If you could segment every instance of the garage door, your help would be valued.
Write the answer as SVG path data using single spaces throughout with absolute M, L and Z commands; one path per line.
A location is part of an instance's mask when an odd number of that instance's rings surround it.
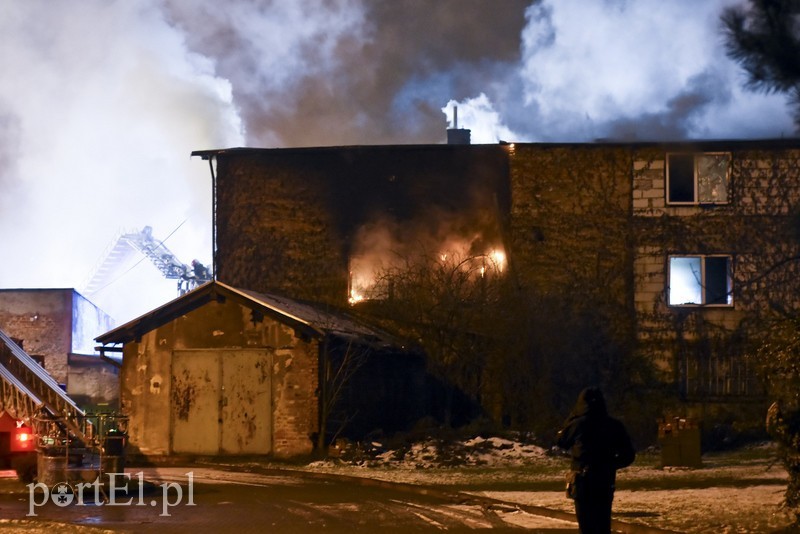
M 171 407 L 171 423 L 172 451 L 178 453 L 207 454 L 266 454 L 271 452 L 272 432 L 271 388 L 270 373 L 272 359 L 270 353 L 258 350 L 182 350 L 173 352 Z

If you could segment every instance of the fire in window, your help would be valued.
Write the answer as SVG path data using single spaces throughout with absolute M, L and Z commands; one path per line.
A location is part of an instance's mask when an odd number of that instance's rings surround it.
M 667 202 L 671 204 L 725 204 L 729 202 L 730 168 L 731 157 L 730 153 L 704 153 L 700 154 L 668 154 L 667 159 Z
M 448 248 L 441 250 L 435 255 L 412 258 L 382 258 L 377 253 L 351 257 L 348 296 L 349 304 L 354 305 L 366 300 L 381 300 L 394 297 L 396 276 L 407 282 L 416 279 L 416 283 L 424 283 L 428 278 L 420 275 L 418 270 L 413 274 L 414 270 L 424 266 L 433 271 L 441 270 L 443 272 L 458 271 L 464 275 L 465 279 L 475 280 L 502 275 L 507 265 L 506 255 L 502 247 L 496 246 L 483 253 L 466 253 L 473 247 L 467 242 L 452 241 L 448 243 Z
M 709 256 L 698 255 L 694 256 L 670 256 L 669 261 L 668 290 L 668 301 L 670 306 L 691 306 L 706 305 L 729 306 L 733 304 L 732 293 L 732 258 L 728 256 Z

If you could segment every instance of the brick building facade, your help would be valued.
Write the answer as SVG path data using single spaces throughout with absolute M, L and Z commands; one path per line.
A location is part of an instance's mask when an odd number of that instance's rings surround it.
M 107 410 L 116 405 L 118 394 L 116 366 L 101 360 L 94 349 L 94 337 L 111 328 L 114 322 L 108 315 L 73 289 L 0 289 L 0 329 L 13 338 L 21 342 L 25 351 L 36 359 L 55 380 L 65 385 L 68 393 L 85 408 L 100 404 Z
M 797 281 L 800 246 L 797 222 L 800 211 L 800 144 L 794 140 L 677 144 L 638 150 L 633 165 L 633 218 L 636 324 L 640 351 L 649 353 L 665 372 L 665 379 L 674 382 L 681 399 L 700 405 L 709 400 L 718 402 L 734 399 L 758 398 L 764 391 L 754 376 L 752 361 L 746 357 L 748 336 L 771 317 L 796 313 L 800 304 Z

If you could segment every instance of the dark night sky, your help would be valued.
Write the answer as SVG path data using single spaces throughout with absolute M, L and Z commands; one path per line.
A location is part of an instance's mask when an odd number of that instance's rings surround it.
M 723 54 L 718 14 L 737 0 L 543 0 L 230 0 L 141 0 L 28 0 L 0 5 L 0 57 L 7 73 L 0 78 L 0 243 L 4 263 L 0 269 L 0 287 L 80 287 L 107 246 L 120 230 L 150 226 L 185 261 L 210 259 L 210 181 L 207 163 L 189 157 L 190 151 L 238 146 L 272 147 L 443 142 L 453 104 L 458 103 L 460 126 L 472 129 L 474 142 L 521 141 L 590 141 L 597 139 L 767 138 L 793 134 L 784 96 L 749 93 L 742 88 L 743 72 Z

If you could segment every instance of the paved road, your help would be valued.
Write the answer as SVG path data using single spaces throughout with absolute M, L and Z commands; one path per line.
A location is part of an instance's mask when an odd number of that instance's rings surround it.
M 171 468 L 128 469 L 130 480 L 118 476 L 117 486 L 127 486 L 128 492 L 117 492 L 113 503 L 94 504 L 94 487 L 87 486 L 71 495 L 71 502 L 67 505 L 70 495 L 39 487 L 29 488 L 12 479 L 0 479 L 0 517 L 6 520 L 1 526 L 5 529 L 16 526 L 20 531 L 52 522 L 59 523 L 55 531 L 81 532 L 93 527 L 117 531 L 140 532 L 237 532 L 294 533 L 413 532 L 490 530 L 494 532 L 519 532 L 520 527 L 530 532 L 577 532 L 575 523 L 535 515 L 515 508 L 452 495 L 426 494 L 386 485 L 369 485 L 346 479 L 300 477 L 289 474 L 264 474 L 233 472 L 211 468 Z M 145 482 L 144 489 L 139 491 L 137 481 L 141 477 Z M 65 502 L 64 506 L 54 503 L 59 499 Z

